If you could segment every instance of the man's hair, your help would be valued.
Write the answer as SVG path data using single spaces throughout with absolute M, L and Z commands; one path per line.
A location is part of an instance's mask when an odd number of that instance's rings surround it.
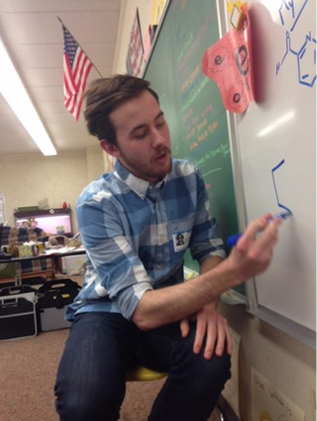
M 89 86 L 85 94 L 86 102 L 86 108 L 84 114 L 87 124 L 87 128 L 90 134 L 97 137 L 100 140 L 104 140 L 108 143 L 115 145 L 117 144 L 116 134 L 115 129 L 110 120 L 110 114 L 116 109 L 128 100 L 139 97 L 143 92 L 147 91 L 153 95 L 159 103 L 158 95 L 150 87 L 150 82 L 130 75 L 114 75 L 113 77 L 94 80 Z

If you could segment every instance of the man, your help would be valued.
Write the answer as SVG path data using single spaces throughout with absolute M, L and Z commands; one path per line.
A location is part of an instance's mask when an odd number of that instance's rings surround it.
M 218 238 L 216 221 L 209 216 L 207 195 L 200 172 L 189 162 L 171 159 L 170 133 L 156 94 L 145 80 L 126 75 L 119 75 L 95 81 L 88 90 L 85 116 L 89 132 L 98 137 L 104 151 L 116 159 L 113 172 L 105 175 L 89 185 L 80 196 L 76 210 L 82 240 L 87 251 L 88 263 L 83 289 L 68 310 L 68 319 L 74 320 L 60 365 L 56 384 L 57 410 L 62 421 L 117 421 L 125 392 L 125 371 L 133 361 L 149 368 L 168 372 L 168 377 L 152 408 L 149 421 L 206 421 L 215 406 L 220 393 L 230 375 L 230 357 L 232 346 L 226 321 L 214 311 L 220 295 L 266 269 L 272 259 L 272 251 L 277 239 L 277 226 L 281 221 L 268 222 L 269 215 L 251 223 L 226 260 L 222 241 Z M 200 264 L 200 276 L 183 283 L 183 258 L 187 247 Z

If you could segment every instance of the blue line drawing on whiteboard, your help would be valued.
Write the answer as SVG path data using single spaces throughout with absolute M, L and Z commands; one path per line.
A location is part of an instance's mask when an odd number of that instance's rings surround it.
M 292 32 L 294 29 L 301 15 L 307 4 L 308 0 L 298 0 L 295 5 L 294 0 L 282 0 L 282 2 L 279 11 L 280 19 L 283 26 L 285 26 L 285 23 L 287 15 L 291 14 L 291 17 L 294 21 L 292 26 L 291 27 L 290 31 Z M 284 19 L 284 15 L 285 13 L 285 17 Z
M 280 19 L 282 23 L 283 27 L 285 24 L 283 13 L 285 11 L 285 14 L 290 13 L 291 13 L 292 18 L 294 19 L 294 12 L 295 14 L 294 7 L 294 2 L 291 0 L 290 1 L 286 0 L 282 0 L 282 2 L 279 11 Z M 286 11 L 284 10 L 286 9 Z
M 298 83 L 312 88 L 315 83 L 316 79 L 316 40 L 312 35 L 310 30 L 305 36 L 303 34 L 303 43 L 298 52 L 291 48 L 291 33 L 295 28 L 309 0 L 298 0 L 296 4 L 294 0 L 282 0 L 282 2 L 279 11 L 280 19 L 283 26 L 285 27 L 287 15 L 291 16 L 290 19 L 294 21 L 290 29 L 286 31 L 286 51 L 281 61 L 276 64 L 276 75 L 278 75 L 285 60 L 289 53 L 297 57 L 297 63 Z
M 285 162 L 284 158 L 281 162 L 272 169 L 272 176 L 275 193 L 277 201 L 278 207 L 279 207 L 285 210 L 289 213 L 292 214 L 292 211 L 284 205 L 280 203 L 278 194 L 275 179 L 274 174 L 275 170 L 276 172 Z
M 306 37 L 305 42 L 299 51 L 297 57 L 298 65 L 298 69 L 299 83 L 312 87 L 316 80 L 316 39 L 313 38 L 310 33 Z
M 290 31 L 292 32 L 294 29 L 301 15 L 307 4 L 308 0 L 304 0 L 299 1 L 299 0 L 295 4 L 294 0 L 282 0 L 282 2 L 279 11 L 280 19 L 283 26 L 285 26 L 285 22 L 284 15 L 291 14 L 291 16 L 294 21 L 292 26 L 291 27 Z M 301 2 L 302 1 L 302 4 L 300 4 Z M 298 9 L 300 10 L 295 10 Z
M 288 55 L 290 53 L 297 55 L 297 52 L 291 48 L 291 41 L 290 34 L 287 30 L 286 33 L 286 51 L 281 61 L 282 62 L 279 62 L 276 68 L 276 73 L 277 75 L 281 67 L 282 66 L 285 59 Z

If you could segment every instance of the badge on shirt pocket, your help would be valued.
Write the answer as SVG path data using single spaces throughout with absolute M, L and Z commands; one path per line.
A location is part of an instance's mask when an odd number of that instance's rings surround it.
M 173 235 L 173 240 L 174 250 L 175 252 L 179 252 L 184 250 L 187 249 L 189 243 L 190 237 L 191 232 L 178 232 L 174 234 Z

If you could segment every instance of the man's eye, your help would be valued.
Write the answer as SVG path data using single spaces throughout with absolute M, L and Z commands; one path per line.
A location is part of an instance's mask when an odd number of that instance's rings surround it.
M 147 133 L 146 131 L 141 131 L 143 132 L 137 132 L 134 137 L 138 139 L 142 139 L 146 137 Z
M 165 123 L 165 119 L 162 119 L 158 121 L 157 120 L 156 127 L 159 127 L 157 128 L 164 126 L 166 122 Z

